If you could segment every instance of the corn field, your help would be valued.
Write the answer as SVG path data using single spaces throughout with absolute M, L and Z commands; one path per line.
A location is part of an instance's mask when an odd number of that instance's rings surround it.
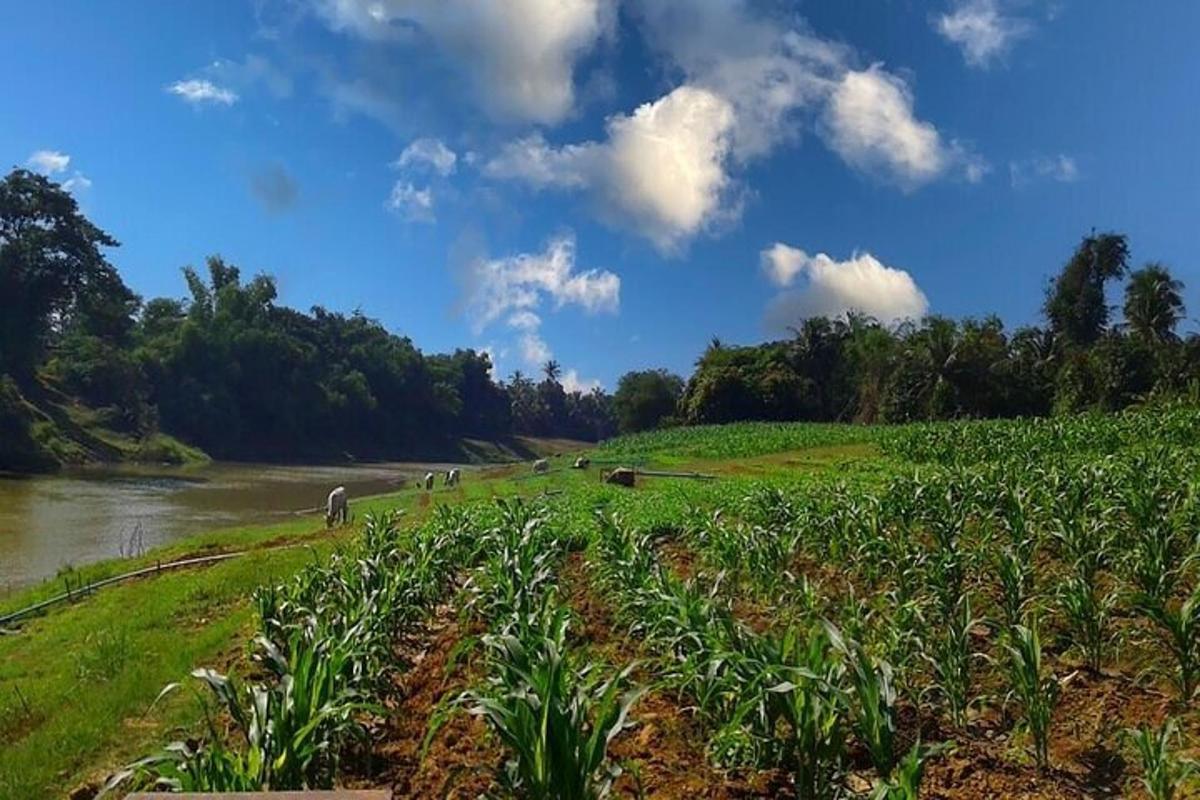
M 389 721 L 426 662 L 403 658 L 397 642 L 418 638 L 435 613 L 452 620 L 456 636 L 436 704 L 423 710 L 420 757 L 404 769 L 433 772 L 445 796 L 544 798 L 784 796 L 806 798 L 1197 796 L 1191 759 L 1200 735 L 1195 699 L 1200 688 L 1200 412 L 1167 407 L 1116 416 L 832 431 L 834 426 L 769 426 L 644 434 L 599 450 L 614 457 L 675 451 L 683 458 L 734 458 L 837 443 L 876 442 L 888 469 L 847 469 L 641 486 L 631 491 L 579 479 L 559 493 L 440 506 L 419 521 L 387 515 L 369 518 L 352 546 L 253 597 L 260 628 L 239 679 L 198 668 L 191 683 L 208 710 L 206 729 L 128 767 L 110 782 L 114 792 L 134 786 L 216 791 L 390 785 L 403 797 L 406 784 L 388 764 Z M 455 729 L 479 739 L 461 765 L 438 761 Z

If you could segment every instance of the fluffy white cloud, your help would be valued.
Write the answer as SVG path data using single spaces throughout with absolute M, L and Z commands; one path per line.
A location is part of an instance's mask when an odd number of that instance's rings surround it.
M 535 313 L 524 309 L 513 314 L 507 319 L 507 324 L 514 329 L 530 331 L 531 330 L 536 330 L 540 327 L 541 321 L 540 317 Z
M 467 278 L 467 304 L 475 331 L 479 332 L 496 320 L 508 315 L 510 324 L 528 331 L 535 330 L 540 321 L 535 312 L 524 316 L 521 312 L 533 312 L 548 297 L 556 309 L 568 305 L 577 305 L 589 313 L 614 312 L 619 308 L 620 278 L 613 273 L 600 270 L 577 271 L 575 261 L 575 241 L 573 235 L 565 234 L 552 239 L 542 253 L 525 253 L 497 259 L 477 259 L 469 266 Z
M 73 176 L 62 183 L 62 187 L 67 191 L 76 194 L 90 189 L 92 185 L 92 181 L 80 172 L 76 171 Z
M 1023 160 L 1010 162 L 1009 166 L 1011 183 L 1015 187 L 1023 186 L 1036 180 L 1048 180 L 1063 183 L 1072 183 L 1080 179 L 1080 172 L 1076 159 L 1064 153 L 1052 156 L 1037 156 Z
M 710 90 L 683 85 L 657 101 L 640 106 L 630 115 L 616 115 L 608 121 L 606 140 L 552 148 L 539 134 L 509 144 L 485 166 L 485 172 L 493 177 L 520 180 L 536 188 L 556 187 L 585 190 L 605 218 L 643 234 L 663 251 L 674 251 L 685 240 L 716 220 L 726 211 L 727 192 L 731 183 L 725 167 L 730 151 L 734 113 L 731 104 Z
M 591 270 L 580 272 L 575 269 L 575 241 L 569 233 L 551 239 L 542 253 L 525 253 L 498 259 L 476 258 L 468 269 L 466 306 L 476 334 L 501 317 L 516 334 L 515 348 L 525 366 L 535 370 L 553 358 L 553 351 L 540 332 L 542 320 L 536 310 L 548 299 L 556 309 L 569 304 L 580 306 L 588 313 L 615 312 L 619 305 L 620 279 L 607 271 Z M 567 391 L 589 391 L 598 381 L 580 379 L 576 370 L 568 370 L 560 380 Z
M 387 208 L 395 212 L 404 219 L 411 222 L 435 222 L 434 205 L 434 200 L 432 192 L 428 187 L 421 189 L 406 181 L 401 180 L 395 183 L 386 204 Z
M 577 392 L 585 394 L 602 387 L 600 381 L 596 379 L 587 379 L 581 378 L 576 369 L 567 369 L 560 379 L 560 382 L 566 392 L 570 393 Z
M 967 63 L 972 66 L 985 68 L 1007 53 L 1015 41 L 1029 34 L 1033 28 L 1028 20 L 1005 13 L 1000 4 L 1000 0 L 959 0 L 956 7 L 934 19 L 934 27 L 945 39 L 960 48 Z
M 552 352 L 547 344 L 537 332 L 530 331 L 523 334 L 518 341 L 518 347 L 522 358 L 528 367 L 535 368 L 539 367 L 552 359 Z
M 449 57 L 454 65 L 466 72 L 481 105 L 497 118 L 540 123 L 557 123 L 573 110 L 575 99 L 574 71 L 576 63 L 610 32 L 615 18 L 615 0 L 506 0 L 502 2 L 479 2 L 475 0 L 313 0 L 320 15 L 334 28 L 375 40 L 394 41 L 406 47 L 425 40 Z
M 403 151 L 395 163 L 396 168 L 427 168 L 444 177 L 450 175 L 456 170 L 457 154 L 437 138 L 420 138 L 410 143 Z
M 56 176 L 67 171 L 72 160 L 70 155 L 54 150 L 37 150 L 26 159 L 26 165 L 33 170 L 47 176 Z M 72 175 L 64 180 L 59 178 L 63 189 L 74 194 L 78 194 L 92 187 L 92 181 L 80 171 L 74 170 Z
M 877 64 L 865 70 L 849 71 L 842 77 L 829 102 L 825 119 L 825 135 L 830 146 L 849 164 L 860 171 L 885 177 L 906 188 L 913 188 L 936 178 L 956 163 L 966 164 L 968 178 L 982 178 L 976 159 L 968 158 L 955 146 L 946 144 L 934 126 L 914 117 L 912 91 L 902 79 L 885 71 Z
M 774 19 L 755 13 L 748 2 L 737 0 L 697 3 L 692 0 L 633 0 L 632 6 L 648 41 L 691 84 L 713 91 L 732 105 L 736 114 L 732 134 L 734 156 L 742 161 L 769 153 L 776 145 L 798 137 L 798 113 L 825 98 L 852 55 L 846 47 L 810 35 L 793 19 Z
M 849 165 L 912 189 L 960 167 L 967 181 L 980 181 L 988 170 L 987 164 L 954 142 L 947 143 L 932 124 L 915 117 L 912 92 L 903 80 L 878 66 L 853 69 L 854 54 L 848 47 L 811 35 L 797 19 L 765 16 L 747 0 L 696 3 L 692 0 L 628 0 L 630 13 L 653 50 L 662 55 L 676 88 L 659 99 L 609 119 L 606 139 L 555 146 L 539 133 L 509 143 L 484 166 L 491 177 L 521 180 L 534 188 L 584 191 L 605 220 L 629 228 L 651 240 L 663 252 L 674 252 L 699 232 L 740 214 L 737 168 L 798 138 L 804 124 L 819 120 L 827 142 Z
M 796 287 L 778 294 L 767 307 L 766 321 L 771 330 L 781 330 L 805 318 L 816 316 L 835 317 L 853 311 L 867 314 L 887 323 L 924 316 L 929 302 L 908 272 L 887 266 L 868 253 L 856 253 L 846 261 L 837 261 L 822 252 L 812 256 L 802 250 L 779 242 L 761 252 L 761 267 L 771 282 L 778 287 Z M 796 286 L 802 278 L 804 286 Z
M 175 82 L 167 87 L 167 91 L 180 97 L 190 104 L 195 105 L 209 104 L 230 106 L 236 102 L 239 98 L 237 93 L 230 89 L 219 86 L 206 79 L 189 79 Z
M 31 154 L 25 163 L 32 169 L 47 175 L 53 175 L 64 171 L 68 168 L 71 158 L 68 154 L 53 150 L 38 150 Z

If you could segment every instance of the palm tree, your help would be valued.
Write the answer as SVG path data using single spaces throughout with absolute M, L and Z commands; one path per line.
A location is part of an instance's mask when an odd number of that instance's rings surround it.
M 561 374 L 561 365 L 555 360 L 551 359 L 543 365 L 543 372 L 547 381 L 556 383 Z
M 1184 284 L 1172 277 L 1168 269 L 1160 263 L 1152 262 L 1131 275 L 1126 290 L 1124 309 L 1126 324 L 1136 335 L 1152 342 L 1162 342 L 1175 339 L 1174 329 L 1184 314 L 1184 305 L 1181 295 Z

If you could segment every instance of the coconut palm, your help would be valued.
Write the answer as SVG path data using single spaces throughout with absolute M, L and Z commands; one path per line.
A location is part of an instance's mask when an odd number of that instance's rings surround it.
M 1173 278 L 1167 268 L 1159 263 L 1151 262 L 1141 269 L 1131 274 L 1126 290 L 1124 309 L 1126 324 L 1135 334 L 1149 341 L 1162 342 L 1176 338 L 1174 329 L 1184 313 L 1184 306 L 1181 295 L 1183 286 L 1179 280 Z

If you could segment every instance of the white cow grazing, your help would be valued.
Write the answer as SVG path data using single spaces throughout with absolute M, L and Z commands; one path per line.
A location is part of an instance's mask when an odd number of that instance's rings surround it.
M 343 486 L 338 486 L 330 492 L 327 499 L 326 516 L 326 522 L 327 528 L 333 525 L 336 519 L 341 524 L 345 524 L 349 518 L 348 501 L 346 491 Z
M 544 459 L 539 459 L 533 462 L 532 468 L 534 473 L 545 473 L 549 471 L 550 467 L 549 460 L 542 458 Z
M 431 491 L 434 487 L 435 477 L 435 473 L 431 472 L 428 472 L 425 477 L 424 482 L 424 490 Z
M 458 468 L 453 468 L 446 473 L 445 486 L 449 487 L 458 485 L 460 480 L 460 472 Z

